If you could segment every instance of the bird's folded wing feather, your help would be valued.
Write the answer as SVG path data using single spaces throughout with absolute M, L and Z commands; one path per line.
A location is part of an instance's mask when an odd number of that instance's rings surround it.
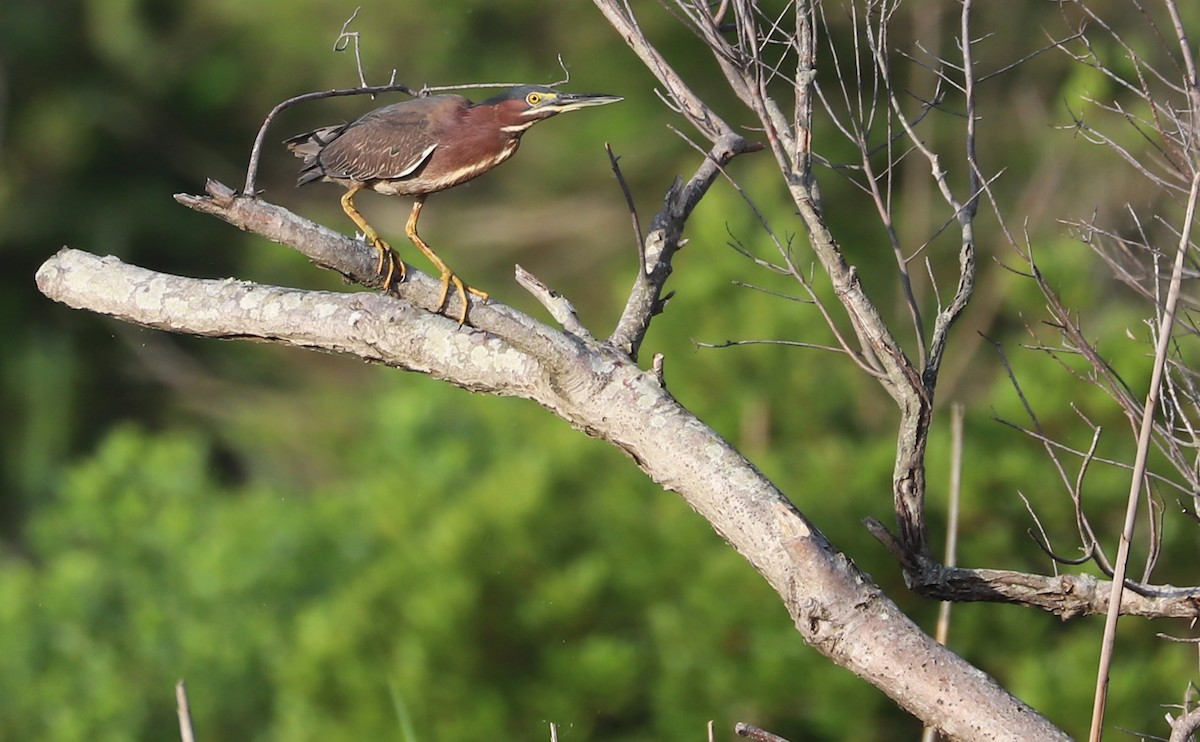
M 378 179 L 398 179 L 410 175 L 425 163 L 437 147 L 437 142 L 428 126 L 428 119 L 414 112 L 386 107 L 372 112 L 350 125 L 337 138 L 322 149 L 319 156 L 321 166 L 326 175 L 337 178 L 347 178 L 363 182 Z

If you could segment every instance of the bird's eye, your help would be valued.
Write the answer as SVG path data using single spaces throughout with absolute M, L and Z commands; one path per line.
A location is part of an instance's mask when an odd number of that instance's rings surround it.
M 541 102 L 542 98 L 541 93 L 534 92 L 527 95 L 527 103 L 531 106 L 535 106 Z

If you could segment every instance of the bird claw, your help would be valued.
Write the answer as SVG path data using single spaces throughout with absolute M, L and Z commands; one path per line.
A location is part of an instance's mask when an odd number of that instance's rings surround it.
M 461 326 L 466 324 L 469 305 L 467 293 L 473 294 L 480 300 L 488 301 L 489 295 L 485 292 L 468 285 L 447 268 L 441 275 L 441 290 L 435 311 L 441 314 L 446 307 L 451 284 L 453 284 L 462 306 L 460 313 L 456 318 Z M 383 279 L 383 288 L 385 292 L 390 291 L 397 273 L 399 273 L 398 282 L 403 282 L 407 276 L 407 267 L 387 242 L 376 236 L 372 244 L 378 252 L 376 274 Z
M 441 275 L 442 288 L 435 311 L 441 313 L 446 307 L 450 285 L 454 285 L 461 304 L 461 310 L 457 319 L 461 327 L 466 324 L 469 303 L 467 297 L 468 292 L 477 296 L 481 300 L 485 301 L 490 297 L 487 293 L 467 285 L 453 272 L 447 271 Z
M 378 256 L 376 268 L 376 275 L 383 278 L 383 288 L 385 292 L 390 291 L 397 273 L 400 273 L 397 282 L 403 282 L 407 276 L 407 267 L 390 246 L 380 238 L 373 245 L 378 252 Z

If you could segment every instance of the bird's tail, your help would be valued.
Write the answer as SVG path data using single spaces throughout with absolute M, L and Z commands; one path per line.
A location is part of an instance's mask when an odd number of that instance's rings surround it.
M 284 141 L 285 146 L 296 156 L 302 159 L 303 163 L 297 182 L 297 186 L 301 186 L 313 181 L 320 180 L 325 174 L 324 169 L 320 162 L 319 156 L 324 147 L 336 140 L 347 128 L 346 124 L 325 127 L 289 138 Z

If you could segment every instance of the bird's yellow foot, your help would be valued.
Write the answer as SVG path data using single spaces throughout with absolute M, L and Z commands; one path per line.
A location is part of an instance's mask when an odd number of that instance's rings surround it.
M 402 282 L 406 279 L 407 269 L 405 265 L 388 243 L 377 237 L 372 243 L 374 248 L 378 251 L 378 257 L 376 269 L 376 275 L 383 278 L 382 288 L 385 293 L 390 292 L 394 279 L 398 282 Z
M 471 293 L 483 300 L 487 300 L 490 296 L 485 292 L 467 285 L 455 274 L 447 269 L 442 272 L 441 279 L 442 286 L 436 311 L 441 312 L 445 308 L 448 297 L 450 285 L 454 285 L 461 303 L 461 311 L 457 318 L 460 326 L 465 325 L 469 306 L 466 294 Z

